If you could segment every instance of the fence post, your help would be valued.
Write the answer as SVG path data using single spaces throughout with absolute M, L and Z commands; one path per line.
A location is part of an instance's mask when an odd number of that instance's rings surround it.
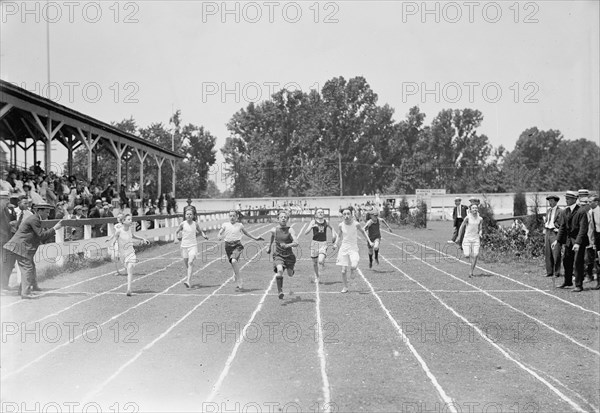
M 65 241 L 65 229 L 66 228 L 62 227 L 57 231 L 56 230 L 55 238 L 55 242 L 60 245 L 64 243 Z M 61 249 L 61 255 L 57 257 L 56 256 L 55 263 L 60 267 L 64 266 L 65 260 Z

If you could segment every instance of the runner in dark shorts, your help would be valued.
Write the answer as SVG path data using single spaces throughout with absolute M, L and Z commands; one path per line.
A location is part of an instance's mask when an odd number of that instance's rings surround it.
M 248 233 L 241 222 L 238 222 L 238 215 L 237 211 L 230 211 L 229 216 L 229 222 L 223 223 L 219 232 L 218 237 L 219 240 L 224 239 L 225 243 L 225 249 L 227 257 L 233 269 L 236 286 L 236 290 L 239 291 L 243 290 L 243 281 L 239 269 L 239 259 L 244 248 L 241 242 L 242 235 L 246 235 L 256 241 L 260 241 L 265 240 L 261 237 L 255 237 Z
M 240 261 L 239 260 L 241 255 L 244 248 L 241 242 L 242 241 L 233 241 L 231 242 L 225 242 L 225 250 L 228 260 L 231 264 L 232 260 Z
M 283 287 L 283 273 L 286 269 L 289 277 L 293 276 L 296 259 L 292 248 L 298 246 L 297 238 L 294 229 L 288 226 L 289 214 L 285 211 L 281 211 L 278 217 L 279 225 L 275 227 L 271 230 L 271 238 L 267 253 L 270 254 L 273 241 L 275 241 L 275 249 L 273 252 L 273 268 L 276 275 L 276 280 L 280 299 L 284 298 Z

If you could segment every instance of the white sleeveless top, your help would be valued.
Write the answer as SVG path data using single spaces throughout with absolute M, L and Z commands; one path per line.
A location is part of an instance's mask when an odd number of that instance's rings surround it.
M 187 248 L 197 246 L 196 231 L 196 225 L 197 225 L 195 221 L 190 225 L 187 221 L 183 221 L 182 226 L 182 233 L 181 248 Z
M 476 219 L 470 214 L 466 217 L 468 217 L 468 222 L 466 226 L 464 235 L 463 242 L 476 242 L 480 241 L 479 232 L 479 224 L 483 218 L 479 214 Z
M 348 225 L 343 222 L 340 226 L 341 230 L 343 234 L 342 244 L 340 247 L 340 253 L 342 254 L 348 252 L 358 252 L 358 233 L 356 223 L 356 221 L 353 221 L 352 224 Z

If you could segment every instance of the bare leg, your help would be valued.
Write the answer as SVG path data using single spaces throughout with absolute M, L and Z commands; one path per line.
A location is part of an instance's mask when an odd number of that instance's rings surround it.
M 237 260 L 236 259 L 232 259 L 231 263 L 234 273 L 234 279 L 237 287 L 242 288 L 243 288 L 243 282 L 239 269 L 239 264 Z
M 319 276 L 319 266 L 321 265 L 320 260 L 321 256 L 317 257 L 319 258 L 312 258 L 313 262 L 313 267 L 315 278 L 311 278 L 311 283 L 314 283 L 316 279 L 318 282 Z
M 348 287 L 347 272 L 348 268 L 349 267 L 345 266 L 343 267 L 342 268 L 342 278 L 343 286 L 342 293 L 344 293 L 348 292 Z
M 127 271 L 127 296 L 131 296 L 132 295 L 131 291 L 131 287 L 133 275 L 133 270 L 134 264 L 132 263 L 127 263 L 127 267 L 126 265 Z
M 283 299 L 284 298 L 283 287 L 283 266 L 281 265 L 277 265 L 277 270 L 276 279 L 279 299 Z

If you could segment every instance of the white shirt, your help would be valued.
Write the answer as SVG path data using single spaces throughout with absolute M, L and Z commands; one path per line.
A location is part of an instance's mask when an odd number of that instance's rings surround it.
M 232 224 L 229 222 L 227 222 L 222 224 L 223 233 L 224 237 L 224 241 L 228 242 L 241 241 L 242 235 L 243 235 L 241 230 L 244 228 L 243 224 L 239 222 Z
M 193 220 L 191 226 L 187 221 L 183 221 L 182 226 L 182 233 L 181 248 L 187 248 L 197 246 L 196 231 L 197 224 Z
M 556 228 L 555 227 L 554 223 L 558 206 L 556 206 L 554 207 L 549 209 L 549 218 L 545 224 L 545 228 L 554 230 Z
M 589 211 L 594 220 L 595 226 L 595 232 L 600 232 L 600 206 L 595 207 L 597 208 L 591 209 Z
M 342 241 L 339 252 L 341 255 L 346 254 L 350 252 L 359 252 L 358 241 L 358 235 L 357 222 L 353 221 L 349 226 L 345 222 L 341 222 L 339 226 L 340 230 L 343 234 Z
M 45 202 L 41 196 L 34 191 L 32 189 L 28 194 L 31 199 L 33 204 L 35 204 L 33 205 L 43 203 Z

